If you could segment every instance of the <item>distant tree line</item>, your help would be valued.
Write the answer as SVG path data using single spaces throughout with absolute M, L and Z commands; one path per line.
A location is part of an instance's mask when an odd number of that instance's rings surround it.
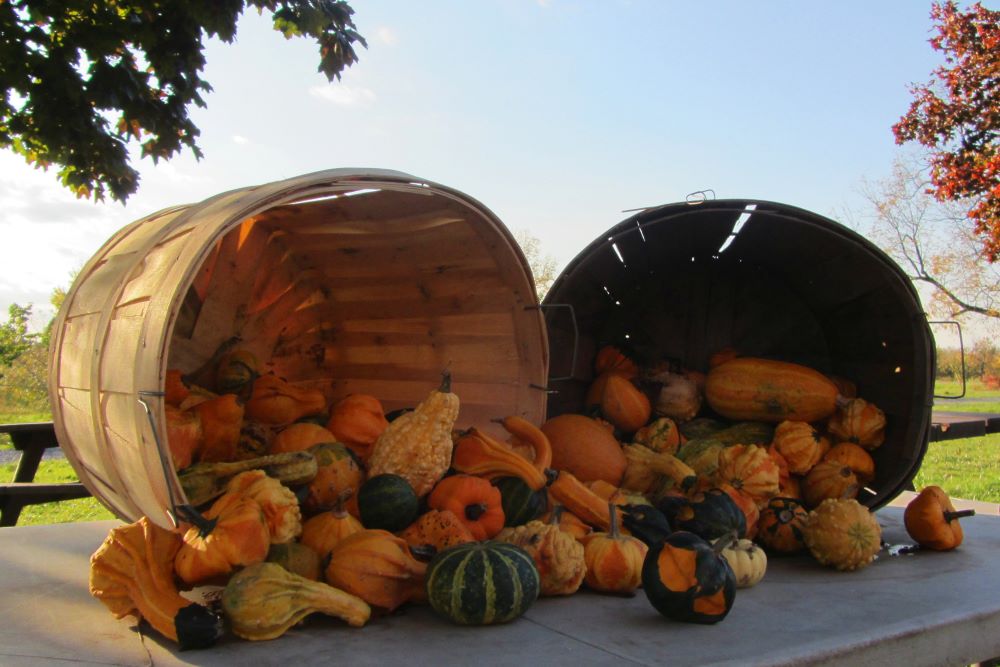
M 966 378 L 982 381 L 989 388 L 1000 388 L 1000 349 L 991 341 L 983 339 L 979 341 L 970 348 L 965 350 L 964 369 Z M 938 378 L 953 380 L 959 380 L 962 376 L 963 365 L 961 351 L 957 349 L 938 349 L 936 374 Z

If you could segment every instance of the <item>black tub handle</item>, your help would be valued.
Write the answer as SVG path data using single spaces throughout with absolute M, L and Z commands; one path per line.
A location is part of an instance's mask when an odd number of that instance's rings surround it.
M 951 325 L 955 327 L 958 335 L 961 366 L 961 394 L 952 396 L 933 394 L 933 398 L 954 399 L 965 397 L 967 387 L 966 378 L 966 368 L 964 350 L 964 345 L 960 323 L 952 320 L 950 321 L 928 321 L 927 325 Z M 935 340 L 935 352 L 937 348 L 937 344 Z M 935 381 L 936 379 L 936 368 L 935 370 Z M 939 356 L 936 353 L 935 357 Z

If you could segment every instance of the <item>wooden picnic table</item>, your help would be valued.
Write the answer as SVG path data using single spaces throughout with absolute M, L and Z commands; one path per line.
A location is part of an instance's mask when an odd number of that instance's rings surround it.
M 0 534 L 0 664 L 48 665 L 63 661 L 87 665 L 283 665 L 290 664 L 411 665 L 735 665 L 964 665 L 1000 655 L 1000 579 L 995 568 L 1000 547 L 1000 516 L 976 516 L 963 520 L 966 542 L 956 551 L 894 555 L 884 549 L 875 563 L 859 572 L 844 573 L 825 568 L 806 555 L 771 559 L 765 579 L 754 588 L 738 590 L 733 610 L 723 622 L 708 627 L 668 621 L 654 610 L 641 591 L 630 599 L 582 591 L 570 597 L 540 599 L 519 619 L 505 625 L 480 628 L 458 627 L 436 616 L 428 607 L 407 605 L 393 615 L 374 617 L 365 628 L 353 629 L 337 619 L 315 616 L 274 641 L 249 642 L 227 635 L 210 649 L 182 652 L 145 625 L 117 619 L 88 592 L 89 557 L 117 521 L 2 528 Z M 901 524 L 902 509 L 887 506 L 876 513 L 888 545 L 911 544 Z

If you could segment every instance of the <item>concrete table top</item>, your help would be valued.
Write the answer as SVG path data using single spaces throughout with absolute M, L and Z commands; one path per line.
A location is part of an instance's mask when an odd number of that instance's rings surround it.
M 410 606 L 391 616 L 376 617 L 364 628 L 354 629 L 337 620 L 314 615 L 281 638 L 266 642 L 247 642 L 228 635 L 210 649 L 178 653 L 175 646 L 145 626 L 117 620 L 87 592 L 88 559 L 116 522 L 0 528 L 0 665 L 50 665 L 60 661 L 91 665 L 302 665 L 313 664 L 374 665 L 742 665 L 963 665 L 1000 655 L 1000 517 L 978 516 L 963 520 L 967 540 L 960 549 L 949 553 L 922 552 L 896 556 L 884 549 L 876 563 L 857 573 L 841 573 L 821 567 L 807 556 L 771 559 L 765 579 L 755 588 L 737 591 L 735 606 L 725 621 L 710 627 L 671 622 L 657 614 L 641 592 L 630 599 L 582 591 L 568 598 L 540 598 L 522 618 L 506 625 L 477 628 L 457 627 L 435 616 L 428 607 Z M 900 508 L 888 507 L 877 512 L 888 545 L 908 545 Z

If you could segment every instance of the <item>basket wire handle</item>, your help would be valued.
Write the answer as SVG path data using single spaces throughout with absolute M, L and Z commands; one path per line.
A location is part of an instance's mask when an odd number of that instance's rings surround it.
M 143 406 L 149 422 L 163 473 L 171 509 L 168 515 L 175 529 L 179 524 L 179 519 L 195 525 L 203 531 L 210 527 L 210 522 L 192 506 L 187 504 L 178 504 L 171 482 L 172 467 L 166 456 L 166 451 L 159 438 L 156 421 L 147 397 L 156 397 L 161 398 L 165 396 L 165 391 L 150 391 L 138 391 L 138 402 Z

